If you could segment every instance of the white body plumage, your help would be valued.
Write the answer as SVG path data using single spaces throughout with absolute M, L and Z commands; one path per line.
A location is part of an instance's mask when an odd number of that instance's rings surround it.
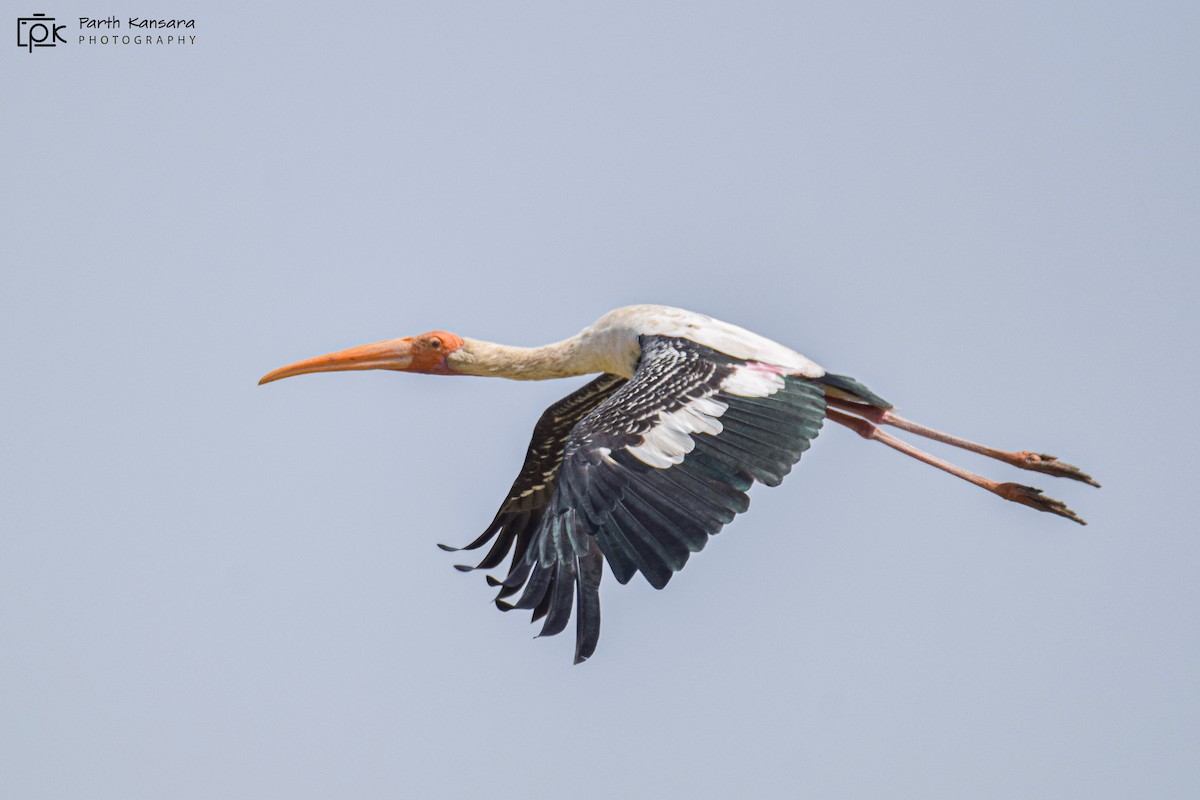
M 692 311 L 660 305 L 633 305 L 616 309 L 607 313 L 577 336 L 563 344 L 574 343 L 598 361 L 605 361 L 605 369 L 597 369 L 628 378 L 636 367 L 639 353 L 638 336 L 657 335 L 685 338 L 737 359 L 776 366 L 786 373 L 817 379 L 826 373 L 824 368 L 792 349 L 738 326 Z

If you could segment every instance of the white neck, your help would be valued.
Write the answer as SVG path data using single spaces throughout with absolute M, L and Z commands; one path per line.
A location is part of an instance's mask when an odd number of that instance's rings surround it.
M 589 352 L 590 348 L 581 346 L 580 336 L 560 342 L 535 348 L 516 347 L 466 338 L 462 347 L 447 358 L 447 364 L 455 373 L 480 376 L 499 377 L 517 380 L 538 380 L 568 377 L 605 371 L 604 365 Z

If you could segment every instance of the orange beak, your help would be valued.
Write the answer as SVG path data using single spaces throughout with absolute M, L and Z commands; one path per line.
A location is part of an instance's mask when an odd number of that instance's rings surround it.
M 259 381 L 259 385 L 302 374 L 323 372 L 379 369 L 403 371 L 409 370 L 413 361 L 413 336 L 364 345 L 296 362 L 270 372 Z

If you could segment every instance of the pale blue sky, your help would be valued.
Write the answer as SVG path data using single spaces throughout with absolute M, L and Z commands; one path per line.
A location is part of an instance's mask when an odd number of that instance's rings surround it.
M 0 794 L 13 798 L 522 797 L 1179 798 L 1200 796 L 1200 545 L 1194 511 L 1200 220 L 1200 16 L 1194 3 L 638 3 L 563 3 L 173 4 L 168 12 L 197 18 L 194 47 L 4 47 L 0 291 Z M 753 505 L 662 591 L 604 580 L 604 629 L 596 658 L 572 668 L 570 635 L 535 642 L 526 616 L 495 612 L 481 577 L 458 575 L 435 542 L 465 543 L 486 526 L 518 468 L 534 420 L 580 381 L 527 384 L 377 373 L 309 376 L 259 388 L 261 374 L 298 357 L 435 328 L 518 345 L 560 340 L 616 306 L 640 301 L 691 307 L 757 330 L 866 383 L 914 419 L 997 445 L 1051 451 L 1092 471 L 1105 488 L 1033 479 L 1092 523 L 1086 529 L 1006 503 L 845 431 L 827 429 L 782 487 L 752 491 Z M 154 4 L 103 6 L 9 6 L 13 16 L 42 9 L 74 27 L 76 16 L 154 15 Z M 1013 481 L 1018 472 L 963 455 L 963 465 Z

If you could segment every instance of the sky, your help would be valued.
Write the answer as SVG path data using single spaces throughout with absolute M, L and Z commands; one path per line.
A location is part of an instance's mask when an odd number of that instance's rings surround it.
M 1200 543 L 1195 522 L 1197 370 L 1200 227 L 1200 9 L 1193 3 L 359 3 L 64 3 L 7 6 L 11 19 L 40 10 L 66 26 L 56 47 L 3 49 L 0 337 L 0 794 L 19 798 L 522 797 L 1177 798 L 1200 797 Z M 954 452 L 957 462 L 994 478 L 1034 483 L 1080 512 L 1087 528 L 1004 501 L 831 425 L 779 488 L 755 487 L 750 512 L 733 522 L 662 591 L 605 578 L 601 643 L 594 659 L 573 667 L 571 635 L 535 640 L 526 615 L 498 613 L 481 575 L 459 575 L 436 543 L 464 544 L 486 527 L 514 476 L 539 413 L 585 380 L 528 383 L 369 373 L 306 376 L 259 388 L 260 375 L 299 358 L 432 329 L 524 346 L 556 341 L 626 303 L 674 304 L 745 326 L 866 383 L 911 419 L 997 446 L 1053 453 L 1095 474 L 1100 490 Z M 129 36 L 128 17 L 195 19 L 187 45 L 81 43 L 78 19 L 114 16 Z

